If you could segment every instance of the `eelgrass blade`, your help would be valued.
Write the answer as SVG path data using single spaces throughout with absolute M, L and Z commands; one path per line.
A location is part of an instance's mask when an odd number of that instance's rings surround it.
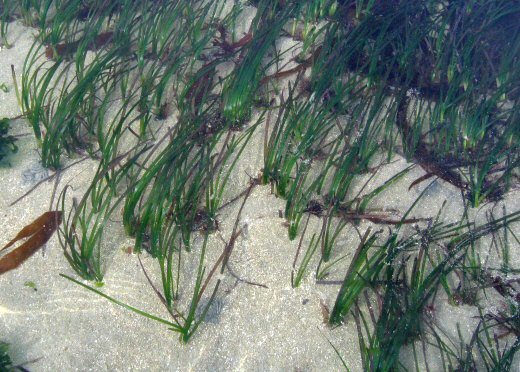
M 110 301 L 111 302 L 137 314 L 152 320 L 159 322 L 168 326 L 170 330 L 177 332 L 181 332 L 182 328 L 177 324 L 164 319 L 153 315 L 146 312 L 133 307 L 105 294 L 102 292 L 71 277 L 67 275 L 60 273 L 60 277 L 61 276 L 82 287 Z

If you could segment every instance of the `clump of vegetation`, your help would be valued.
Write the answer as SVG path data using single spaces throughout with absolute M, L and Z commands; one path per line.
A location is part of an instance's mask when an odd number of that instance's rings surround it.
M 4 119 L 0 119 L 0 162 L 4 158 L 10 153 L 17 152 L 17 147 L 15 143 L 17 139 L 13 136 L 8 134 L 10 128 L 10 124 L 11 120 L 7 118 L 2 118 Z
M 7 352 L 8 352 L 8 344 L 2 341 L 0 341 L 0 367 L 2 371 L 8 369 L 11 365 L 12 364 L 9 356 Z
M 8 353 L 9 345 L 9 344 L 3 341 L 0 341 L 0 371 L 3 372 L 7 372 L 15 370 L 14 366 Z

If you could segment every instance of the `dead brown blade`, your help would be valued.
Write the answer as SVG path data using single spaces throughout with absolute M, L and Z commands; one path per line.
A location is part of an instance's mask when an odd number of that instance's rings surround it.
M 80 45 L 80 41 L 75 41 L 73 42 L 57 44 L 53 49 L 51 46 L 47 46 L 45 53 L 47 58 L 50 59 L 56 58 L 60 56 L 66 56 L 68 57 L 75 53 Z M 88 50 L 97 50 L 113 40 L 113 32 L 109 31 L 100 34 L 93 40 L 87 46 Z M 54 53 L 57 52 L 57 55 Z
M 30 224 L 26 226 L 17 234 L 15 238 L 5 245 L 0 251 L 8 248 L 20 240 L 28 237 L 29 239 L 11 252 L 0 258 L 0 275 L 8 271 L 15 269 L 31 256 L 48 241 L 54 232 L 60 224 L 62 220 L 62 211 L 47 211 Z

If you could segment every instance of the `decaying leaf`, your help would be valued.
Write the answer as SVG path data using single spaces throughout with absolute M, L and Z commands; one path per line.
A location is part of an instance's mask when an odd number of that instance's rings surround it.
M 25 242 L 11 252 L 0 258 L 0 275 L 6 272 L 16 268 L 20 265 L 46 243 L 60 224 L 62 219 L 62 211 L 47 211 L 30 224 L 26 226 L 8 243 L 0 250 L 1 251 L 10 247 L 18 241 L 25 238 L 29 238 Z
M 330 315 L 330 311 L 328 307 L 323 299 L 320 299 L 320 305 L 323 319 L 323 323 L 326 324 L 328 323 Z

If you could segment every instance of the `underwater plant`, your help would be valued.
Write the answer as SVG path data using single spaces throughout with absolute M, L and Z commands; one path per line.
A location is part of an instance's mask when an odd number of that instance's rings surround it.
M 438 352 L 445 368 L 509 368 L 519 341 L 505 347 L 492 332 L 506 328 L 508 337 L 516 337 L 517 306 L 502 314 L 487 314 L 478 302 L 478 293 L 492 289 L 511 302 L 512 285 L 501 277 L 519 271 L 510 265 L 509 250 L 520 245 L 515 229 L 520 211 L 511 211 L 482 224 L 474 220 L 479 209 L 500 201 L 520 186 L 520 33 L 515 23 L 520 16 L 520 5 L 514 1 L 359 1 L 315 0 L 297 1 L 107 0 L 0 1 L 0 41 L 6 46 L 9 21 L 17 18 L 38 30 L 21 71 L 20 86 L 12 69 L 18 103 L 37 140 L 43 166 L 61 173 L 70 157 L 80 155 L 97 163 L 86 191 L 77 198 L 69 184 L 63 187 L 53 207 L 59 215 L 49 226 L 56 230 L 65 257 L 79 278 L 96 283 L 97 289 L 67 274 L 61 276 L 120 306 L 161 323 L 179 334 L 181 342 L 189 342 L 220 295 L 222 278 L 232 274 L 228 263 L 241 234 L 240 215 L 254 189 L 266 184 L 284 204 L 279 216 L 284 219 L 289 241 L 297 241 L 290 285 L 298 287 L 312 270 L 316 284 L 338 285 L 334 307 L 326 320 L 334 328 L 352 319 L 356 322 L 363 366 L 367 370 L 394 370 L 404 366 L 399 351 L 412 346 L 417 370 L 416 342 Z M 101 291 L 111 251 L 104 243 L 116 220 L 129 238 L 148 283 L 171 318 L 164 319 L 126 304 Z M 470 343 L 457 348 L 427 317 L 439 292 L 447 295 L 451 305 L 468 304 L 481 310 L 480 322 Z M 416 218 L 415 209 L 436 184 L 457 189 L 466 208 L 457 223 L 446 223 L 442 212 Z M 242 160 L 261 143 L 262 168 L 248 178 L 250 183 L 237 187 Z M 398 193 L 421 194 L 404 211 L 374 207 L 398 186 Z M 10 119 L 0 120 L 0 159 L 16 149 L 14 137 L 7 134 Z M 488 247 L 482 237 L 492 238 L 491 247 L 500 252 L 501 268 L 487 268 L 481 258 Z M 398 158 L 409 163 L 381 181 L 376 176 Z M 241 202 L 231 223 L 220 221 L 222 208 Z M 141 261 L 141 255 L 151 256 L 158 275 L 154 282 Z M 218 234 L 223 244 L 210 253 L 209 240 Z M 357 247 L 344 244 L 344 235 L 358 236 Z M 35 234 L 41 243 L 53 233 L 45 229 Z M 406 180 L 418 167 L 422 170 L 415 180 Z M 339 357 L 343 346 L 330 343 Z M 480 358 L 470 358 L 468 350 L 476 350 Z M 39 248 L 29 237 L 26 247 Z M 428 179 L 431 185 L 419 191 Z
M 13 136 L 8 134 L 10 127 L 11 120 L 7 118 L 2 118 L 0 121 L 0 162 L 4 158 L 9 154 L 17 151 L 17 147 L 15 143 L 17 139 Z
M 3 371 L 7 371 L 12 367 L 12 363 L 10 358 L 8 354 L 8 350 L 9 346 L 8 344 L 2 341 L 0 341 L 0 370 Z

